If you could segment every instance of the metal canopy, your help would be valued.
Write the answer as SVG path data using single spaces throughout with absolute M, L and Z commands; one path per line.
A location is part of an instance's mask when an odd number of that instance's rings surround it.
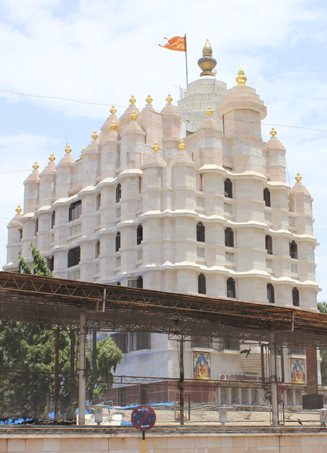
M 276 337 L 281 343 L 293 345 L 327 345 L 327 315 L 295 308 L 287 308 L 274 305 L 267 305 L 230 299 L 215 298 L 158 291 L 53 278 L 49 278 L 8 272 L 0 272 L 0 320 L 5 321 L 17 321 L 48 324 L 71 324 L 79 321 L 80 313 L 85 312 L 87 319 L 87 326 L 110 331 L 146 331 L 191 336 L 207 336 L 215 338 L 239 338 L 244 340 L 269 341 L 269 331 L 276 331 Z

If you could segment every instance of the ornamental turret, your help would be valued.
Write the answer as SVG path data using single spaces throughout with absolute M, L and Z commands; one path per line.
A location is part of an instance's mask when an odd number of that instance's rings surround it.
M 142 111 L 139 115 L 138 121 L 140 125 L 146 134 L 146 144 L 152 146 L 154 140 L 157 140 L 159 146 L 162 147 L 162 139 L 163 135 L 162 126 L 162 118 L 160 113 L 156 112 L 152 104 L 153 100 L 150 93 L 146 99 L 146 105 Z
M 278 139 L 276 135 L 278 134 L 273 127 L 270 133 L 271 137 L 266 145 L 267 153 L 267 173 L 270 174 L 270 181 L 276 181 L 286 182 L 286 159 L 285 157 L 286 153 L 286 149 Z
M 266 117 L 267 110 L 260 98 L 256 93 L 255 89 L 246 86 L 246 78 L 241 67 L 236 80 L 238 85 L 228 90 L 217 110 L 217 114 L 223 123 L 223 136 L 230 139 L 232 151 L 234 155 L 234 171 L 239 172 L 249 171 L 264 172 L 262 154 L 262 150 L 263 144 L 261 134 L 261 120 Z
M 161 111 L 163 134 L 163 147 L 165 151 L 165 159 L 168 164 L 170 163 L 176 153 L 177 153 L 181 135 L 181 125 L 182 121 L 179 113 L 172 103 L 173 99 L 170 94 L 166 97 L 167 104 Z
M 54 200 L 55 196 L 55 186 L 56 174 L 55 157 L 53 153 L 49 156 L 49 163 L 40 174 L 39 197 L 39 207 L 50 206 Z
M 24 194 L 24 214 L 29 213 L 34 213 L 39 206 L 39 182 L 40 180 L 38 168 L 39 170 L 39 166 L 36 161 L 33 166 L 33 171 L 24 182 L 25 189 Z
M 72 157 L 71 152 L 72 151 L 70 145 L 67 143 L 65 150 L 65 154 L 56 167 L 57 171 L 56 176 L 56 188 L 55 186 L 56 194 L 56 200 L 62 198 L 66 198 L 69 196 L 71 181 L 72 167 L 76 160 Z

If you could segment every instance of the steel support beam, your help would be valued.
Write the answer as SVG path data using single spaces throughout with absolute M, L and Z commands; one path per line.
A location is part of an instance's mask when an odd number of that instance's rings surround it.
M 271 393 L 272 415 L 272 426 L 278 426 L 278 400 L 277 377 L 276 356 L 276 352 L 275 333 L 270 331 L 270 341 L 269 345 L 270 355 L 270 373 Z
M 78 401 L 79 413 L 79 425 L 85 425 L 85 411 L 86 407 L 85 395 L 86 389 L 85 360 L 85 354 L 86 332 L 86 314 L 82 313 L 80 316 L 80 331 L 79 354 L 79 397 Z

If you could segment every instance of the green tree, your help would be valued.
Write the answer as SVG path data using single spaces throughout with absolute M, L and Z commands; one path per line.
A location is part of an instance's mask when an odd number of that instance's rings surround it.
M 0 418 L 19 418 L 48 419 L 49 398 L 54 392 L 55 334 L 57 326 L 51 326 L 18 322 L 0 322 L 0 370 L 2 381 L 0 388 Z M 78 398 L 78 356 L 72 364 L 71 356 L 71 342 L 77 338 L 78 328 L 75 324 L 71 326 L 60 329 L 59 342 L 59 361 L 61 416 L 68 418 L 73 418 Z M 87 388 L 90 400 L 95 397 L 103 397 L 111 388 L 113 380 L 113 374 L 118 364 L 123 360 L 121 351 L 110 338 L 106 338 L 97 343 L 96 373 L 91 368 L 92 348 L 88 344 L 86 350 L 86 362 Z M 46 264 L 46 260 L 32 243 L 30 249 L 32 256 L 35 275 L 53 277 Z M 31 267 L 19 253 L 19 270 L 26 274 L 31 274 Z
M 322 385 L 327 385 L 327 348 L 322 347 L 321 349 L 320 347 L 320 353 L 322 360 L 321 365 L 321 369 Z M 318 310 L 322 313 L 327 314 L 327 303 L 325 302 L 319 302 L 318 305 Z

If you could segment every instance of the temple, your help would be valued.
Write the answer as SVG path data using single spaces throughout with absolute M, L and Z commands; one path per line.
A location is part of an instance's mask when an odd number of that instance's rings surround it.
M 190 84 L 177 106 L 169 94 L 164 108 L 158 113 L 149 94 L 143 108 L 139 110 L 133 95 L 125 112 L 118 118 L 114 105 L 99 134 L 94 130 L 90 144 L 82 151 L 79 159 L 75 161 L 68 143 L 64 155 L 56 166 L 53 154 L 46 167 L 40 174 L 38 164 L 34 163 L 32 172 L 25 181 L 24 209 L 20 207 L 8 226 L 8 258 L 3 270 L 17 272 L 19 251 L 30 262 L 29 248 L 32 241 L 40 249 L 55 277 L 168 291 L 176 293 L 199 294 L 316 311 L 316 298 L 319 287 L 315 280 L 315 263 L 314 252 L 317 242 L 313 235 L 312 198 L 298 174 L 293 188 L 286 181 L 286 151 L 274 127 L 268 137 L 262 137 L 261 123 L 268 111 L 255 89 L 248 86 L 242 67 L 236 78 L 237 85 L 228 90 L 225 83 L 216 79 L 213 71 L 216 63 L 208 40 L 198 63 L 202 71 L 199 78 Z M 200 379 L 207 382 L 201 391 L 188 389 L 192 401 L 226 404 L 265 404 L 264 391 L 245 387 L 239 382 L 261 382 L 260 347 L 252 345 L 250 354 L 242 353 L 249 345 L 230 340 L 207 338 L 205 332 L 197 332 L 185 344 L 185 380 Z M 170 401 L 171 389 L 176 390 L 168 380 L 179 376 L 177 341 L 167 335 L 141 332 L 124 333 L 119 332 L 112 335 L 124 354 L 124 362 L 118 366 L 117 374 L 166 378 L 161 383 L 122 386 L 112 391 L 115 403 L 148 402 Z M 285 383 L 281 388 L 286 405 L 301 404 L 301 396 L 306 380 L 305 350 L 299 348 L 289 348 L 277 359 L 284 362 Z M 227 381 L 225 386 L 210 385 L 210 381 Z

